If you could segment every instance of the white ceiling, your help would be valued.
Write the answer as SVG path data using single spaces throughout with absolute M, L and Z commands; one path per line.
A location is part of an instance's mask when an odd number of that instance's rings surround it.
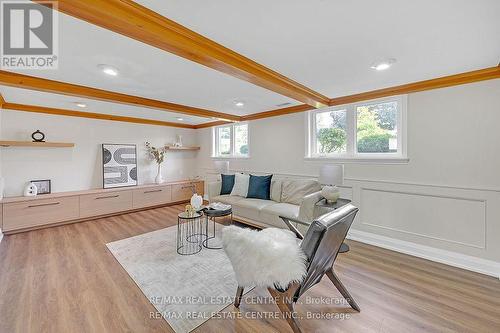
M 421 0 L 417 1 L 385 0 L 255 0 L 251 1 L 219 0 L 139 0 L 138 2 L 173 20 L 329 97 L 336 97 L 498 65 L 500 57 L 500 0 Z M 61 13 L 59 39 L 59 69 L 55 71 L 43 70 L 23 71 L 25 74 L 228 113 L 242 115 L 276 109 L 277 105 L 288 102 L 294 105 L 300 104 L 288 98 L 120 35 L 65 15 Z M 4 88 L 5 98 L 11 102 L 82 110 L 71 105 L 77 98 L 10 88 Z M 88 100 L 88 111 L 172 121 L 180 115 L 161 111 Z M 397 63 L 387 71 L 378 72 L 369 68 L 373 62 L 386 58 L 397 58 Z M 119 77 L 110 77 L 100 73 L 96 66 L 103 63 L 112 65 L 120 69 Z M 210 121 L 202 118 L 181 116 L 193 124 Z M 238 108 L 234 106 L 235 99 L 245 101 L 245 107 Z
M 334 0 L 254 0 L 250 1 L 220 0 L 138 0 L 137 2 L 197 32 L 329 97 L 336 97 L 498 65 L 500 58 L 500 0 L 494 0 Z M 373 62 L 390 57 L 397 59 L 397 63 L 389 70 L 380 73 L 369 68 Z
M 59 70 L 25 70 L 16 72 L 44 78 L 93 87 L 123 93 L 170 102 L 238 115 L 243 115 L 273 109 L 279 104 L 289 102 L 295 105 L 300 103 L 291 99 L 230 76 L 192 62 L 124 36 L 60 13 L 59 20 Z M 120 69 L 120 76 L 114 77 L 105 75 L 96 67 L 100 64 L 108 64 Z M 245 102 L 244 108 L 239 108 L 234 105 L 234 100 L 241 100 Z

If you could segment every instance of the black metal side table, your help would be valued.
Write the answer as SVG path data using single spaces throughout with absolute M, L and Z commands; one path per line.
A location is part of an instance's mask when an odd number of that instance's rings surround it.
M 206 207 L 201 210 L 205 216 L 205 238 L 203 242 L 203 247 L 210 249 L 222 249 L 222 244 L 220 244 L 221 240 L 216 237 L 216 218 L 218 218 L 230 216 L 230 220 L 232 224 L 232 208 L 225 210 L 221 210 L 211 209 Z M 209 244 L 216 240 L 220 243 L 217 245 Z
M 197 212 L 190 214 L 186 212 L 178 213 L 177 248 L 177 253 L 181 255 L 190 255 L 195 254 L 201 251 L 203 246 L 203 242 L 206 238 L 203 228 L 203 218 L 201 213 Z

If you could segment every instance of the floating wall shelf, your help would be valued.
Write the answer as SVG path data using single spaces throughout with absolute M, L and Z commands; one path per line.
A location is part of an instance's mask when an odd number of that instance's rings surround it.
M 12 141 L 0 140 L 0 146 L 3 147 L 36 147 L 55 148 L 59 148 L 74 147 L 74 143 L 49 142 L 41 142 L 19 141 Z
M 169 146 L 165 146 L 165 149 L 170 150 L 190 150 L 194 151 L 196 150 L 200 150 L 200 147 L 191 147 L 185 146 L 181 147 Z

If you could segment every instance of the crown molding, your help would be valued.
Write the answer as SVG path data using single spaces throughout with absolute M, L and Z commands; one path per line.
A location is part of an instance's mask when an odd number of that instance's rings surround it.
M 210 118 L 214 117 L 237 121 L 241 120 L 239 116 L 199 108 L 161 101 L 130 95 L 79 85 L 41 78 L 0 70 L 0 84 L 8 86 L 34 90 L 65 95 L 81 97 L 111 102 L 155 109 L 171 112 L 175 112 L 189 115 Z
M 139 41 L 200 64 L 291 98 L 316 107 L 328 106 L 329 98 L 262 65 L 191 30 L 131 0 L 59 0 L 57 10 L 66 14 Z M 42 5 L 43 0 L 31 0 Z
M 347 104 L 362 101 L 391 96 L 418 92 L 428 90 L 460 85 L 475 82 L 500 78 L 500 67 L 498 66 L 488 68 L 452 75 L 402 85 L 356 94 L 334 98 L 331 99 L 329 104 L 330 106 Z
M 37 106 L 12 103 L 3 103 L 3 109 L 15 111 L 28 112 L 43 114 L 48 114 L 52 115 L 65 116 L 85 118 L 112 121 L 134 123 L 141 124 L 162 126 L 184 128 L 192 129 L 196 128 L 195 125 L 184 124 L 172 122 L 167 122 L 163 121 L 140 118 L 121 116 L 87 112 L 69 110 Z

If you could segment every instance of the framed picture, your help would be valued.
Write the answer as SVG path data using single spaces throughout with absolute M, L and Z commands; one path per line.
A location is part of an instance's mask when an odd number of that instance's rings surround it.
M 51 193 L 51 180 L 33 180 L 29 182 L 33 183 L 37 188 L 37 193 L 38 195 L 49 194 Z
M 132 144 L 102 144 L 103 177 L 103 189 L 111 188 L 133 186 L 137 186 L 137 160 L 136 145 Z

